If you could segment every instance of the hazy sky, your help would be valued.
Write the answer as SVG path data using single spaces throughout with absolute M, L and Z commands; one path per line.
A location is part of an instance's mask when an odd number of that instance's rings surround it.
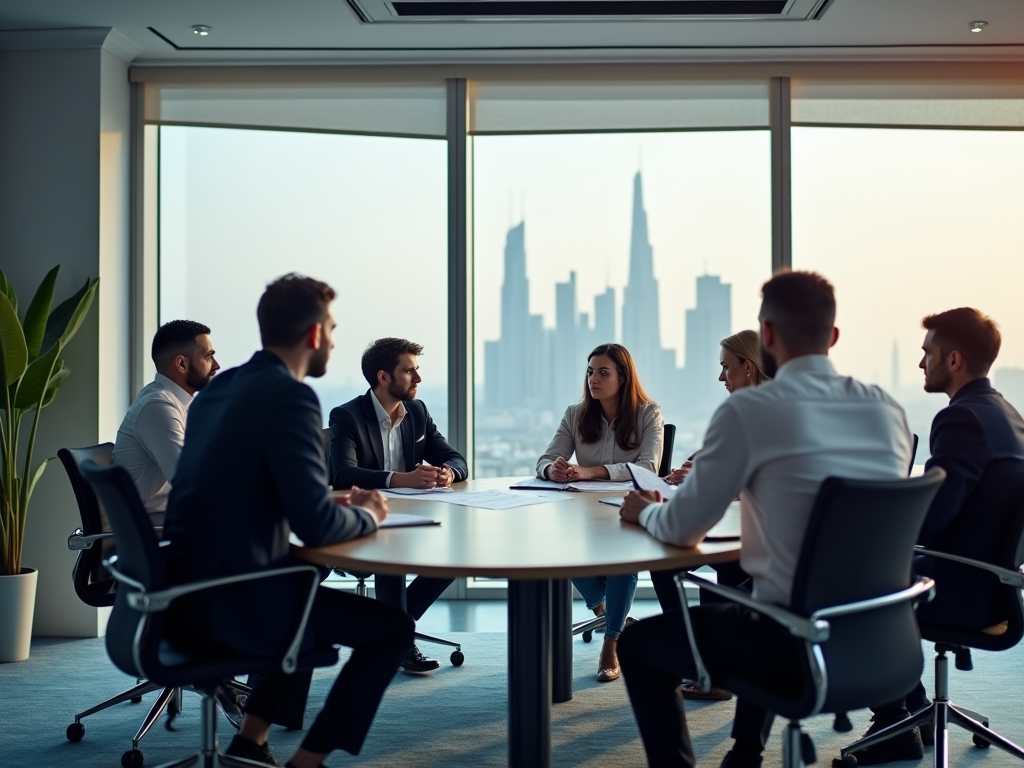
M 447 370 L 446 144 L 441 141 L 174 127 L 161 130 L 161 320 L 187 316 L 212 325 L 220 360 L 227 365 L 243 362 L 258 346 L 255 304 L 267 281 L 293 269 L 327 280 L 338 290 L 336 349 L 324 387 L 361 387 L 358 358 L 366 342 L 383 335 L 410 336 L 427 347 L 420 364 L 427 384 L 444 384 Z M 795 128 L 793 132 L 794 267 L 818 269 L 838 287 L 840 341 L 832 354 L 840 370 L 890 387 L 893 341 L 899 342 L 901 384 L 917 393 L 921 316 L 967 303 L 991 314 L 1003 327 L 1004 345 L 997 367 L 1024 366 L 1024 314 L 1020 306 L 1024 271 L 1024 132 Z M 592 297 L 609 285 L 622 289 L 627 276 L 634 173 L 641 169 L 660 298 L 662 343 L 682 355 L 685 310 L 694 304 L 694 277 L 707 271 L 732 284 L 733 330 L 755 326 L 759 286 L 770 274 L 770 163 L 768 131 L 482 137 L 473 142 L 476 345 L 497 337 L 505 235 L 510 225 L 524 219 L 532 308 L 553 324 L 555 283 L 577 270 L 581 311 L 592 311 Z

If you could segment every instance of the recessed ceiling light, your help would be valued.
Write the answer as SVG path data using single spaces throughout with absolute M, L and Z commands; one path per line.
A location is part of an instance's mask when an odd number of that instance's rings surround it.
M 970 31 L 974 33 L 978 33 L 982 32 L 984 28 L 988 25 L 988 21 L 973 21 L 969 23 Z
M 193 34 L 200 36 L 207 36 L 212 32 L 212 27 L 205 25 L 198 24 L 192 26 Z M 973 22 L 976 23 L 980 23 L 984 25 L 986 22 Z

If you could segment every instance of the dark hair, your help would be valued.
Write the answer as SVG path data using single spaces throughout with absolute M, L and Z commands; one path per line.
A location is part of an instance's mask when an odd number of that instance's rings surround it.
M 399 357 L 403 354 L 421 355 L 424 347 L 409 340 L 391 337 L 387 337 L 373 341 L 364 351 L 361 360 L 361 367 L 364 377 L 372 389 L 378 385 L 377 376 L 378 372 L 382 370 L 392 376 L 399 363 Z
M 790 353 L 800 355 L 826 351 L 831 340 L 836 312 L 836 304 L 833 286 L 824 278 L 817 273 L 797 271 L 780 271 L 763 285 L 760 319 L 771 324 Z
M 329 304 L 335 297 L 335 291 L 326 283 L 294 273 L 290 273 L 269 284 L 258 302 L 257 315 L 263 346 L 295 347 L 312 327 L 321 323 L 326 319 Z
M 961 307 L 925 317 L 922 322 L 923 329 L 935 331 L 934 338 L 944 359 L 953 351 L 957 351 L 963 356 L 966 372 L 972 376 L 985 376 L 998 355 L 1001 344 L 1001 334 L 997 325 L 992 319 L 973 308 Z
M 617 344 L 601 344 L 588 355 L 588 364 L 595 356 L 606 355 L 612 359 L 622 380 L 619 391 L 619 409 L 616 418 L 615 434 L 617 444 L 624 450 L 634 450 L 640 442 L 638 415 L 640 405 L 650 401 L 640 382 L 632 356 L 624 346 Z M 600 439 L 602 430 L 602 409 L 599 402 L 592 397 L 585 375 L 582 401 L 584 406 L 579 426 L 580 437 L 583 443 L 593 443 Z
M 162 325 L 154 336 L 151 348 L 151 356 L 158 371 L 162 371 L 179 355 L 189 356 L 194 353 L 198 345 L 197 336 L 211 333 L 211 329 L 205 325 L 191 320 L 172 320 Z

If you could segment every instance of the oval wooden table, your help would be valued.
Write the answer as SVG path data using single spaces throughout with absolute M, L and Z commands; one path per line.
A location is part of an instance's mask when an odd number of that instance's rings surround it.
M 623 574 L 648 570 L 679 570 L 738 559 L 739 541 L 705 542 L 698 547 L 679 548 L 660 543 L 640 527 L 620 521 L 617 507 L 599 503 L 599 499 L 623 493 L 563 493 L 568 499 L 503 510 L 493 510 L 446 503 L 445 496 L 389 498 L 389 511 L 419 515 L 440 521 L 440 525 L 385 529 L 359 539 L 320 548 L 295 547 L 295 554 L 306 561 L 343 569 L 388 574 L 412 574 L 451 578 L 475 576 L 508 579 L 509 685 L 509 766 L 549 767 L 551 759 L 551 704 L 572 698 L 571 577 Z M 455 491 L 506 490 L 520 478 L 494 478 L 457 483 Z

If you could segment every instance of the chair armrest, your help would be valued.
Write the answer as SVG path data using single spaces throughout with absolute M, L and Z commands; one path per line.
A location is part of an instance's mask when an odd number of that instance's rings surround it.
M 320 573 L 318 567 L 311 565 L 299 565 L 183 584 L 156 592 L 146 592 L 143 585 L 120 572 L 117 567 L 117 556 L 103 562 L 115 579 L 138 591 L 127 594 L 127 602 L 130 607 L 145 614 L 161 612 L 167 610 L 173 600 L 188 594 L 238 583 L 302 573 L 311 575 L 311 586 L 296 633 L 282 660 L 282 670 L 287 674 L 293 673 L 296 668 L 299 651 L 320 580 Z
M 948 560 L 987 571 L 997 576 L 1002 583 L 1015 587 L 1024 589 L 1024 574 L 985 562 L 917 546 L 914 550 L 920 554 Z
M 68 537 L 68 549 L 72 551 L 81 551 L 91 549 L 96 542 L 105 539 L 113 538 L 113 533 L 109 532 L 89 535 L 85 535 L 79 527 Z

